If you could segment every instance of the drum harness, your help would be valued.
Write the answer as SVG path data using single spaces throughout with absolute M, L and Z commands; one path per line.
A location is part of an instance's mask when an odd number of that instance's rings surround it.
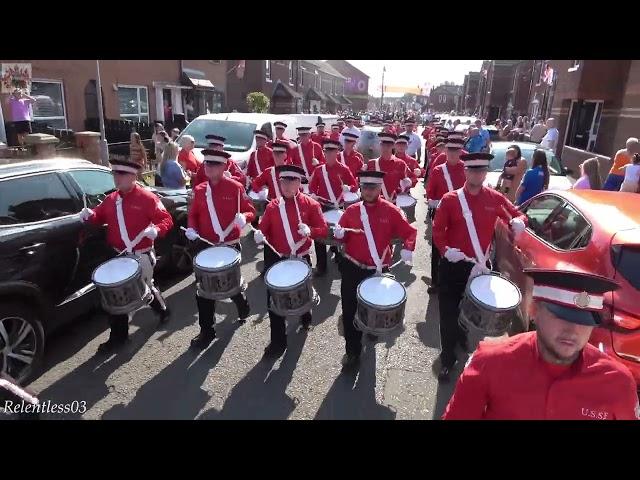
M 329 201 L 334 204 L 335 209 L 339 209 L 339 201 L 343 196 L 342 188 L 344 184 L 342 180 L 339 175 L 341 194 L 337 199 L 334 193 L 328 177 L 327 165 L 325 164 L 321 166 L 322 174 L 325 186 L 329 195 Z
M 392 201 L 392 197 L 389 195 L 385 184 L 383 180 L 382 187 L 382 191 L 384 196 L 387 201 Z M 379 163 L 380 159 L 381 158 L 377 158 L 374 160 L 375 166 L 375 170 L 379 172 L 381 171 Z
M 293 237 L 286 210 L 286 203 L 284 198 L 279 198 L 279 211 L 285 235 L 291 251 L 291 256 L 298 257 L 302 257 L 309 253 L 308 251 L 300 254 L 298 254 L 298 249 L 307 241 L 309 237 L 303 237 L 298 243 L 294 242 Z M 299 224 L 302 224 L 301 216 L 297 200 L 297 195 L 294 195 L 293 201 L 296 208 Z M 284 257 L 281 253 L 280 257 Z M 273 250 L 278 253 L 276 249 Z M 272 249 L 274 248 L 269 245 Z
M 490 243 L 486 253 L 483 253 L 482 251 L 471 211 L 466 200 L 463 188 L 456 190 L 462 210 L 476 258 L 474 259 L 468 257 L 464 260 L 475 264 L 469 277 L 469 281 L 486 270 L 486 263 L 491 249 L 491 245 Z

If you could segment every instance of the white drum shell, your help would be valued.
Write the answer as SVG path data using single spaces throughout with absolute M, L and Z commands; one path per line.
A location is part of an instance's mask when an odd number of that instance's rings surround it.
M 357 312 L 354 322 L 356 327 L 363 332 L 379 336 L 384 336 L 402 327 L 404 322 L 404 315 L 407 297 L 405 287 L 388 275 L 374 275 L 362 281 L 357 287 Z M 374 303 L 373 298 L 387 299 L 386 304 Z M 366 292 L 368 288 L 372 288 L 372 292 Z
M 298 316 L 309 312 L 318 301 L 318 297 L 312 284 L 312 273 L 311 268 L 305 261 L 294 258 L 279 261 L 270 267 L 266 272 L 264 278 L 265 285 L 270 295 L 270 302 L 269 309 L 280 316 Z M 281 274 L 292 273 L 290 281 Z
M 241 254 L 235 249 L 228 246 L 217 246 L 207 248 L 198 253 L 194 258 L 193 262 L 193 266 L 196 282 L 197 293 L 199 297 L 215 300 L 221 300 L 233 297 L 242 291 L 244 283 L 241 274 Z

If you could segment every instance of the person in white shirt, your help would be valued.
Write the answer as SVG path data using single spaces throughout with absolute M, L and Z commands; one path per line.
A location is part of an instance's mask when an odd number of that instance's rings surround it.
M 418 162 L 420 161 L 421 151 L 422 142 L 419 136 L 414 132 L 415 122 L 412 120 L 407 120 L 404 125 L 406 131 L 402 134 L 409 137 L 408 145 L 406 150 L 406 154 L 413 157 L 417 158 Z
M 555 118 L 549 118 L 546 123 L 547 131 L 540 143 L 541 147 L 555 151 L 557 143 L 559 136 L 559 132 L 557 128 L 555 128 Z
M 354 126 L 355 117 L 349 116 L 345 118 L 345 128 L 341 132 L 339 140 L 344 149 L 345 140 L 343 134 L 346 133 L 351 133 L 360 136 L 360 129 Z
M 624 180 L 620 188 L 620 192 L 625 192 L 638 193 L 640 186 L 640 154 L 635 154 L 633 158 L 632 162 L 624 166 L 625 175 Z
M 547 127 L 544 125 L 542 117 L 539 117 L 537 122 L 532 128 L 530 132 L 530 141 L 534 143 L 540 143 L 547 131 Z

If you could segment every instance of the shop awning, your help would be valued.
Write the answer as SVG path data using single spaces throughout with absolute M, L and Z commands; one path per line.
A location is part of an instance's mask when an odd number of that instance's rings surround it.
M 341 105 L 341 102 L 336 98 L 331 95 L 327 94 L 325 94 L 329 103 L 332 103 L 336 105 Z
M 204 88 L 215 89 L 215 87 L 211 81 L 205 78 L 199 78 L 195 75 L 190 73 L 183 72 L 182 79 L 183 83 L 198 88 Z
M 281 97 L 298 98 L 302 98 L 302 95 L 289 86 L 282 82 L 278 81 L 278 83 L 275 87 L 273 92 L 272 97 Z
M 312 87 L 307 91 L 307 98 L 312 99 L 320 100 L 321 101 L 325 101 L 327 100 L 327 96 L 322 92 Z
M 347 105 L 351 105 L 353 102 L 349 99 L 343 95 L 341 95 L 337 97 L 341 102 L 342 104 Z

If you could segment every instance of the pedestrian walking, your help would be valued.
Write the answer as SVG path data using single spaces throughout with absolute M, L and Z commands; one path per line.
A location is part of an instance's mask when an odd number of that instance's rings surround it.
M 162 184 L 164 187 L 180 189 L 184 187 L 189 177 L 178 162 L 179 147 L 177 143 L 173 142 L 169 142 L 164 148 L 162 161 L 159 168 Z
M 635 154 L 633 159 L 633 163 L 628 164 L 624 166 L 625 177 L 620 189 L 621 192 L 625 192 L 638 193 L 640 185 L 640 154 Z
M 555 125 L 555 118 L 549 118 L 546 123 L 547 130 L 545 134 L 540 143 L 542 148 L 548 149 L 554 151 L 555 151 L 559 137 L 559 132 Z
M 15 89 L 8 100 L 9 110 L 9 120 L 11 125 L 12 125 L 17 137 L 18 146 L 24 146 L 26 135 L 32 133 L 31 118 L 31 105 L 36 104 L 36 98 L 30 96 L 22 89 Z
M 613 191 L 619 191 L 625 177 L 623 167 L 631 162 L 632 157 L 637 153 L 640 153 L 640 143 L 638 139 L 634 137 L 627 138 L 625 149 L 618 150 L 614 157 L 613 164 L 607 177 L 603 188 L 604 190 Z
M 532 168 L 526 172 L 516 192 L 516 205 L 521 205 L 529 199 L 545 190 L 549 188 L 549 179 L 550 175 L 545 151 L 539 149 L 535 149 L 532 159 Z
M 602 182 L 599 170 L 599 161 L 597 157 L 593 157 L 584 161 L 579 167 L 581 175 L 572 187 L 574 189 L 587 189 L 600 190 L 602 186 Z
M 140 166 L 141 171 L 147 168 L 147 156 L 145 148 L 142 142 L 140 134 L 136 132 L 132 132 L 130 138 L 130 160 Z

